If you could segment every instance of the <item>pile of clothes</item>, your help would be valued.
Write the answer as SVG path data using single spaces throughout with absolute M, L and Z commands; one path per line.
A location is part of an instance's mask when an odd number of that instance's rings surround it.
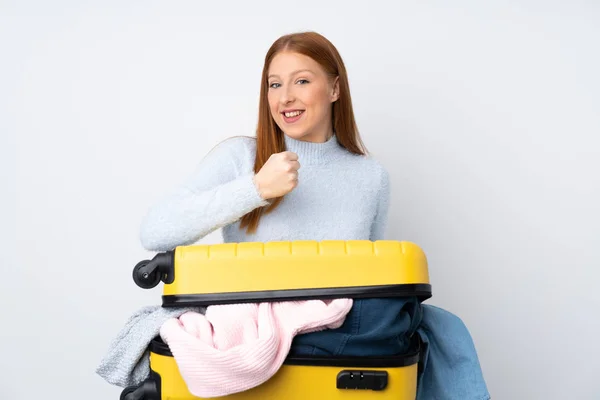
M 205 398 L 222 396 L 247 390 L 263 383 L 272 377 L 282 365 L 289 352 L 293 338 L 297 335 L 327 329 L 335 329 L 342 325 L 353 304 L 351 299 L 337 299 L 328 301 L 315 300 L 248 304 L 216 305 L 203 309 L 146 307 L 133 314 L 111 345 L 108 353 L 102 361 L 96 372 L 110 383 L 121 387 L 140 384 L 149 374 L 149 361 L 148 344 L 158 334 L 168 346 L 192 395 Z
M 332 356 L 387 356 L 408 353 L 413 335 L 418 334 L 422 344 L 417 389 L 417 400 L 440 398 L 448 400 L 486 400 L 490 398 L 471 336 L 461 319 L 449 312 L 434 306 L 421 304 L 416 297 L 403 298 L 314 300 L 222 305 L 214 305 L 202 308 L 148 306 L 135 312 L 112 342 L 107 353 L 95 371 L 109 383 L 123 387 L 138 385 L 150 376 L 149 343 L 158 336 L 168 345 L 188 389 L 195 396 L 205 398 L 224 396 L 251 389 L 270 379 L 280 369 L 287 355 Z

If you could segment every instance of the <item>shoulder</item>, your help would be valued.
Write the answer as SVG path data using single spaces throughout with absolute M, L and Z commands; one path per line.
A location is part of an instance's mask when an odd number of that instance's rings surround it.
M 387 168 L 379 161 L 371 156 L 363 156 L 364 158 L 363 162 L 366 164 L 371 171 L 370 181 L 372 182 L 371 189 L 380 204 L 387 204 L 391 195 L 390 178 Z
M 371 155 L 360 155 L 352 154 L 348 153 L 350 158 L 349 159 L 355 166 L 356 170 L 360 171 L 369 176 L 372 181 L 380 184 L 389 185 L 389 174 L 387 169 L 382 162 L 377 159 Z
M 256 138 L 249 136 L 233 136 L 223 140 L 215 145 L 211 151 L 226 152 L 230 152 L 237 153 L 241 151 L 244 152 L 255 152 L 256 146 Z
M 256 152 L 256 140 L 254 137 L 246 136 L 233 136 L 223 140 L 215 145 L 213 147 L 206 156 L 206 159 L 218 159 L 218 160 L 234 162 L 236 164 L 244 164 L 251 161 L 253 163 Z
M 351 172 L 354 180 L 360 183 L 360 190 L 370 194 L 378 198 L 384 199 L 388 197 L 391 192 L 390 183 L 390 176 L 388 171 L 384 164 L 376 158 L 369 154 L 365 155 L 354 154 L 349 152 L 343 157 L 344 161 L 340 164 L 340 168 L 347 172 Z
M 371 156 L 365 156 L 365 163 L 370 166 L 370 167 L 377 175 L 383 179 L 389 179 L 389 175 L 388 171 L 384 165 L 378 160 L 375 158 Z
M 380 192 L 385 192 L 389 191 L 390 181 L 389 173 L 385 166 L 378 160 L 371 156 L 365 156 L 365 162 L 369 165 L 372 170 L 374 175 L 373 180 L 378 183 Z

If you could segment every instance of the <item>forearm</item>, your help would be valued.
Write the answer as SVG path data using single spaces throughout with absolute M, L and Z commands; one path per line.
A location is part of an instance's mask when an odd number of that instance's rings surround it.
M 210 189 L 199 192 L 183 189 L 152 207 L 144 219 L 141 226 L 140 239 L 143 247 L 151 251 L 163 251 L 170 250 L 178 246 L 192 244 L 217 229 L 221 228 L 238 220 L 243 216 L 254 209 L 269 204 L 261 198 L 252 179 L 253 174 L 246 174 L 233 180 Z

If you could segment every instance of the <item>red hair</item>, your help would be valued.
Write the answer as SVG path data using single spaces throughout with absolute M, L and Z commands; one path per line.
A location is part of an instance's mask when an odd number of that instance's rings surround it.
M 320 65 L 331 79 L 339 76 L 339 99 L 332 104 L 332 125 L 338 141 L 340 145 L 352 153 L 363 155 L 367 153 L 359 134 L 354 115 L 346 69 L 340 54 L 331 42 L 320 34 L 313 32 L 302 32 L 282 36 L 274 42 L 266 54 L 263 68 L 260 91 L 259 113 L 256 134 L 256 154 L 254 166 L 255 174 L 259 171 L 272 154 L 286 151 L 283 133 L 275 122 L 270 112 L 268 100 L 268 70 L 272 60 L 279 53 L 285 51 L 295 52 L 310 57 Z M 248 233 L 255 232 L 262 214 L 270 212 L 279 205 L 284 197 L 280 197 L 273 200 L 269 206 L 255 209 L 242 217 L 240 228 L 247 228 Z

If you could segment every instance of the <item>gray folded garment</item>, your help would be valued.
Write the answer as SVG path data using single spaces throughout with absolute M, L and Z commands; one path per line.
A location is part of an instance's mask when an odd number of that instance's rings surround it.
M 161 327 L 168 319 L 177 318 L 187 311 L 198 312 L 204 314 L 206 309 L 202 307 L 189 308 L 185 307 L 164 308 L 160 306 L 146 306 L 131 315 L 124 326 L 110 345 L 109 350 L 96 369 L 96 373 L 111 384 L 122 387 L 138 385 L 148 377 L 150 372 L 149 357 L 149 344 L 159 333 Z

